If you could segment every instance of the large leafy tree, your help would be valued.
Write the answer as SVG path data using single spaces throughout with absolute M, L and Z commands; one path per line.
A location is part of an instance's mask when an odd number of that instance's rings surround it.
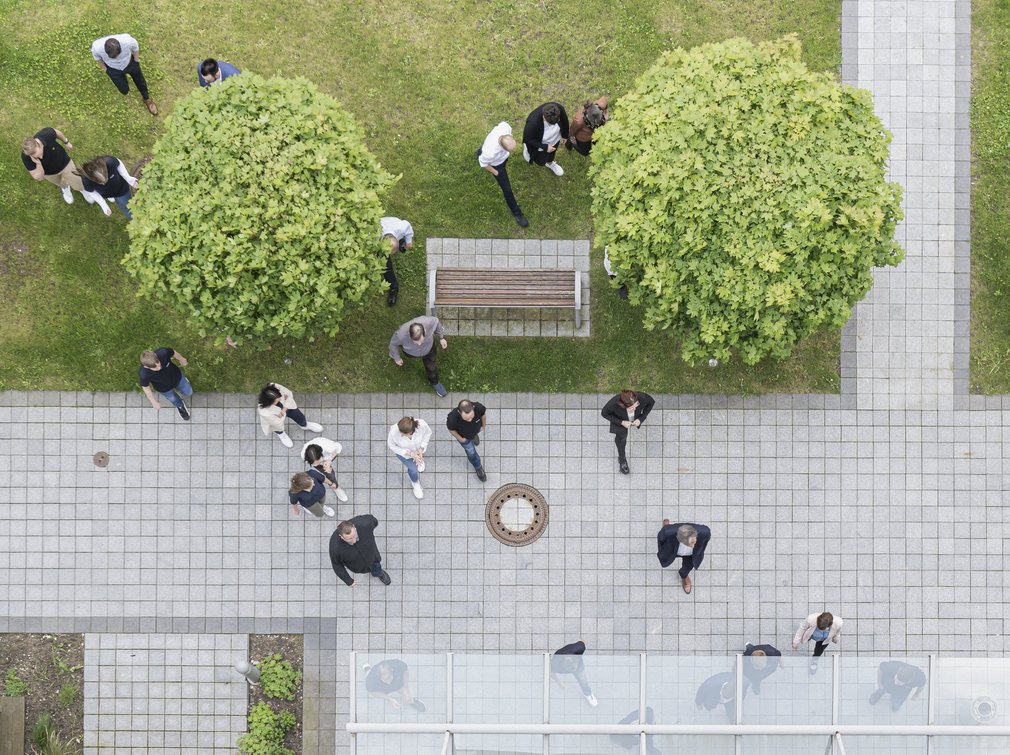
M 904 254 L 892 238 L 900 215 L 901 186 L 885 180 L 890 135 L 873 112 L 868 92 L 837 83 L 829 74 L 810 72 L 801 61 L 801 48 L 794 36 L 756 46 L 742 38 L 664 54 L 620 101 L 593 151 L 593 212 L 597 242 L 608 247 L 617 282 L 628 287 L 632 302 L 645 304 L 644 327 L 669 330 L 679 341 L 683 357 L 689 363 L 739 354 L 746 363 L 788 355 L 798 341 L 823 326 L 841 327 L 872 284 L 872 266 L 897 265 Z
M 130 227 L 131 246 L 122 263 L 139 280 L 141 296 L 163 296 L 188 312 L 191 321 L 202 335 L 267 338 L 334 334 L 348 308 L 381 287 L 384 258 L 379 235 L 382 196 L 396 179 L 384 171 L 366 147 L 361 129 L 338 103 L 304 79 L 268 79 L 244 72 L 208 89 L 197 90 L 178 102 L 144 172 Z

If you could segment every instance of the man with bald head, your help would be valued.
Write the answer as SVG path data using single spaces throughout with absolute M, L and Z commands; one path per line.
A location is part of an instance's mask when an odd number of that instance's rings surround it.
M 510 155 L 517 148 L 517 144 L 512 134 L 512 129 L 509 123 L 502 121 L 487 136 L 482 146 L 477 152 L 478 163 L 480 167 L 494 176 L 502 191 L 506 203 L 513 214 L 517 224 L 521 227 L 526 227 L 530 224 L 523 214 L 514 196 L 506 169 L 506 163 Z

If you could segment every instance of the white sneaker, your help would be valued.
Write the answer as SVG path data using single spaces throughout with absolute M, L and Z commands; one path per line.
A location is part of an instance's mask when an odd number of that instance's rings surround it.
M 424 472 L 425 468 L 425 461 L 423 460 L 416 464 L 417 470 L 419 473 Z
M 67 204 L 72 204 L 74 201 L 72 190 L 69 187 L 65 186 L 61 188 L 64 200 Z
M 598 701 L 596 697 L 591 693 L 585 696 L 585 698 L 589 704 L 593 707 L 598 707 Z
M 546 167 L 550 169 L 556 176 L 561 176 L 565 174 L 561 166 L 555 162 L 546 163 Z
M 329 517 L 335 517 L 335 511 L 331 506 L 323 505 L 324 514 Z
M 304 429 L 311 432 L 318 433 L 323 432 L 323 426 L 317 423 L 307 421 Z
M 423 491 L 421 483 L 411 483 L 412 487 L 414 496 L 419 500 L 423 498 Z
M 523 155 L 524 159 L 528 164 L 530 161 L 530 156 L 527 145 L 524 142 L 523 147 Z
M 335 488 L 335 494 L 338 500 L 342 502 L 348 502 L 348 497 L 346 493 L 340 486 Z
M 293 443 L 292 439 L 288 436 L 286 432 L 282 432 L 276 434 L 278 438 L 283 445 L 288 448 L 293 448 Z

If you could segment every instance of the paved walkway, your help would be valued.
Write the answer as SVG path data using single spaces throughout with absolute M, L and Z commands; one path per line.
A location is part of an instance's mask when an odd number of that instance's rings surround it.
M 1006 581 L 1009 400 L 968 396 L 968 2 L 846 0 L 843 4 L 844 78 L 875 90 L 877 109 L 895 136 L 892 172 L 905 186 L 904 265 L 878 274 L 875 287 L 844 332 L 842 396 L 659 397 L 657 411 L 629 443 L 632 476 L 618 474 L 611 439 L 598 415 L 604 396 L 493 395 L 484 397 L 491 423 L 482 451 L 490 478 L 481 486 L 440 424 L 457 395 L 441 401 L 420 385 L 418 394 L 300 396 L 300 404 L 346 447 L 337 470 L 352 499 L 337 514 L 374 513 L 392 584 L 345 589 L 330 572 L 325 547 L 334 522 L 292 517 L 282 497 L 288 475 L 300 468 L 296 456 L 259 434 L 251 396 L 198 395 L 188 425 L 166 410 L 155 416 L 138 394 L 0 394 L 0 529 L 0 629 L 102 633 L 306 633 L 306 753 L 346 752 L 347 651 L 542 651 L 582 636 L 593 650 L 725 653 L 757 639 L 785 646 L 801 615 L 826 606 L 846 619 L 843 653 L 1006 653 Z M 531 547 L 513 550 L 490 540 L 481 519 L 486 494 L 511 479 L 529 482 L 545 493 L 552 507 L 548 534 Z M 652 539 L 663 517 L 709 523 L 716 534 L 693 595 L 684 597 L 675 574 L 658 569 Z M 422 503 L 414 500 L 384 442 L 387 424 L 408 413 L 428 419 L 436 430 Z M 98 449 L 112 453 L 111 467 L 98 470 L 90 461 Z M 190 371 L 199 390 L 199 364 Z

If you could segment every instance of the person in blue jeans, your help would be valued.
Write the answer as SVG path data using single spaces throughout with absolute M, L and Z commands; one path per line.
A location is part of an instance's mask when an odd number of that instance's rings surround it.
M 113 200 L 128 220 L 132 220 L 132 214 L 127 205 L 132 196 L 131 189 L 138 186 L 138 180 L 129 174 L 121 160 L 111 156 L 100 156 L 83 164 L 80 173 L 83 189 L 83 195 L 89 202 L 97 203 L 107 217 L 113 214 L 106 200 Z
M 410 417 L 405 417 L 391 426 L 387 438 L 387 446 L 405 467 L 412 487 L 414 496 L 419 500 L 423 498 L 423 492 L 419 476 L 425 469 L 424 454 L 430 441 L 432 432 L 428 424 L 422 419 Z
M 140 385 L 155 410 L 160 410 L 161 405 L 154 392 L 156 391 L 175 406 L 183 420 L 190 420 L 191 415 L 184 399 L 192 395 L 194 390 L 180 368 L 188 365 L 188 360 L 170 347 L 162 347 L 153 351 L 149 350 L 142 352 L 140 359 L 141 365 L 139 371 Z M 173 363 L 173 358 L 178 364 Z
M 487 477 L 482 465 L 482 461 L 476 449 L 480 442 L 479 434 L 486 426 L 486 409 L 484 405 L 464 399 L 447 416 L 446 425 L 450 433 L 463 448 L 469 461 L 474 468 L 478 477 L 482 482 L 486 481 Z

